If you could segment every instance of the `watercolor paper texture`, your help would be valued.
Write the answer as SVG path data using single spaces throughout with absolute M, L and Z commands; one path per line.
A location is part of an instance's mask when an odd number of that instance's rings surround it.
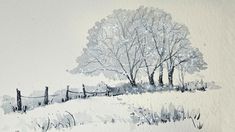
M 171 0 L 73 0 L 69 1 L 61 0 L 40 1 L 22 0 L 0 0 L 0 95 L 1 99 L 0 122 L 0 131 L 18 131 L 22 132 L 41 131 L 113 131 L 137 132 L 148 131 L 172 131 L 187 132 L 191 131 L 216 132 L 234 132 L 235 114 L 234 98 L 235 90 L 235 74 L 234 70 L 235 62 L 234 55 L 235 43 L 235 0 L 179 0 L 175 1 Z

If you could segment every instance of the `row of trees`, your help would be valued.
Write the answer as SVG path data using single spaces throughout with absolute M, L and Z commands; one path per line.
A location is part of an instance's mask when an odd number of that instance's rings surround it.
M 102 73 L 107 77 L 113 79 L 128 79 L 132 86 L 136 86 L 136 79 L 142 77 L 147 77 L 150 85 L 155 85 L 154 75 L 158 70 L 159 76 L 158 81 L 159 85 L 163 86 L 163 69 L 166 68 L 168 72 L 168 77 L 169 85 L 173 87 L 173 77 L 175 69 L 180 70 L 181 80 L 183 82 L 185 73 L 193 73 L 202 70 L 206 68 L 206 63 L 204 62 L 202 53 L 196 48 L 192 47 L 189 38 L 189 32 L 186 26 L 173 21 L 171 15 L 159 9 L 146 7 L 140 7 L 135 10 L 123 10 L 125 9 L 114 10 L 113 13 L 95 24 L 88 32 L 88 38 L 87 48 L 84 48 L 83 53 L 80 57 L 77 58 L 78 66 L 70 72 L 74 73 L 83 73 L 89 75 L 97 75 Z

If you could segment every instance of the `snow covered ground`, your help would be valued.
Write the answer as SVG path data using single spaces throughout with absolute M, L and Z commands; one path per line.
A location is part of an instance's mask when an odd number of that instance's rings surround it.
M 68 102 L 49 105 L 45 107 L 39 107 L 24 114 L 17 113 L 5 114 L 5 116 L 1 110 L 0 125 L 0 131 L 18 131 L 22 132 L 35 130 L 36 131 L 41 131 L 43 127 L 47 127 L 48 121 L 56 125 L 63 124 L 64 121 L 72 127 L 61 129 L 59 130 L 72 131 L 102 131 L 100 132 L 111 131 L 116 132 L 123 131 L 123 132 L 130 131 L 137 132 L 146 131 L 150 132 L 155 131 L 165 131 L 169 132 L 173 131 L 188 132 L 200 131 L 211 132 L 220 132 L 221 117 L 220 114 L 219 94 L 220 90 L 209 90 L 205 92 L 197 91 L 193 93 L 189 92 L 184 92 L 184 93 L 173 91 L 168 91 L 160 92 L 129 95 L 123 95 L 112 97 L 94 97 L 86 99 L 79 99 L 68 101 Z M 190 119 L 186 119 L 182 121 L 174 122 L 160 123 L 157 125 L 151 125 L 145 124 L 138 126 L 134 123 L 130 117 L 130 113 L 136 108 L 140 107 L 149 109 L 155 112 L 160 113 L 163 106 L 168 108 L 169 104 L 173 104 L 175 107 L 182 106 L 185 111 L 194 112 L 198 112 L 201 114 L 200 123 L 204 123 L 202 129 L 196 129 Z M 49 129 L 49 131 L 55 131 L 59 129 Z M 71 113 L 74 117 L 74 119 L 72 118 Z

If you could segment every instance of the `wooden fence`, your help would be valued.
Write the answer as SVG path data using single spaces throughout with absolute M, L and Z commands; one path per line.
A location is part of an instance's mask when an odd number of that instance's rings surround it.
M 26 111 L 27 107 L 28 106 L 24 106 L 22 104 L 22 98 L 34 99 L 35 98 L 42 98 L 44 99 L 43 102 L 44 105 L 48 105 L 49 103 L 49 97 L 55 97 L 60 95 L 61 94 L 49 95 L 48 93 L 49 89 L 46 85 L 44 95 L 40 96 L 26 96 L 22 95 L 20 90 L 18 89 L 16 89 L 17 97 L 17 101 L 16 99 L 17 105 L 18 106 L 14 109 L 20 111 L 23 111 L 21 110 Z M 110 91 L 107 87 L 106 91 L 102 92 L 90 92 L 86 91 L 85 86 L 83 83 L 82 88 L 82 92 L 72 91 L 69 89 L 69 84 L 67 87 L 65 95 L 65 99 L 63 98 L 61 99 L 63 103 L 64 102 L 67 101 L 71 99 L 70 96 L 70 94 L 74 94 L 78 95 L 79 98 L 84 98 L 84 99 L 88 97 L 94 96 L 101 95 L 109 96 L 110 95 Z M 22 105 L 24 107 L 22 109 Z

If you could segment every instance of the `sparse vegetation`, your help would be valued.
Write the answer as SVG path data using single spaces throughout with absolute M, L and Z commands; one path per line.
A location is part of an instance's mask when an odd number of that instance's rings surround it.
M 45 120 L 35 121 L 35 128 L 33 129 L 37 130 L 39 129 L 43 131 L 44 132 L 48 131 L 48 130 L 53 128 L 56 129 L 60 129 L 67 128 L 71 127 L 76 126 L 76 121 L 74 115 L 67 111 L 65 111 L 65 114 L 58 114 L 56 119 L 50 119 L 50 117 L 49 117 Z
M 181 121 L 189 119 L 192 120 L 192 123 L 195 128 L 200 129 L 203 127 L 203 123 L 200 122 L 200 113 L 189 113 L 189 111 L 186 112 L 182 106 L 180 107 L 175 107 L 174 105 L 170 104 L 168 108 L 162 107 L 161 111 L 160 113 L 154 112 L 147 108 L 143 108 L 141 107 L 134 109 L 135 110 L 131 113 L 130 114 L 131 119 L 132 117 L 133 122 L 137 124 L 137 126 L 141 125 L 146 123 L 150 125 L 158 125 L 159 123 L 163 123 L 172 122 Z

